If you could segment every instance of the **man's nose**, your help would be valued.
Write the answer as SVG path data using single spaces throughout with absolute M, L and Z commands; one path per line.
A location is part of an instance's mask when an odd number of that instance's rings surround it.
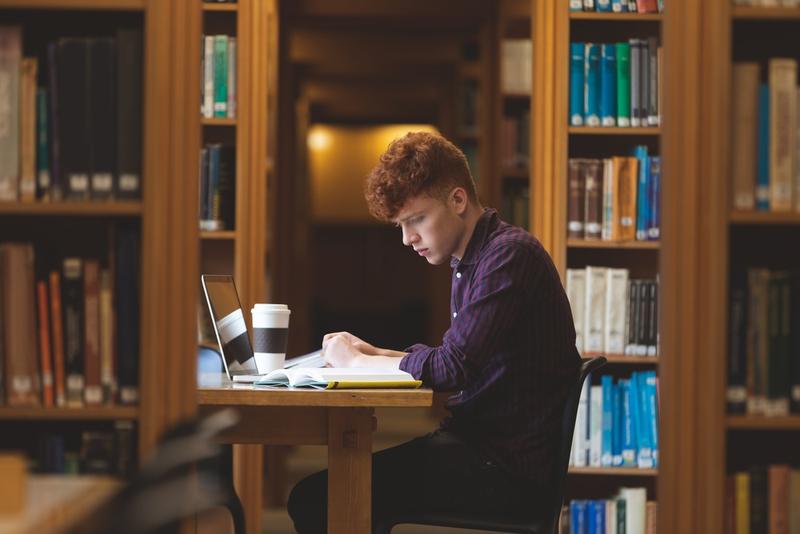
M 402 229 L 403 237 L 403 244 L 406 246 L 412 246 L 418 239 L 418 235 L 414 232 L 410 231 L 405 228 Z

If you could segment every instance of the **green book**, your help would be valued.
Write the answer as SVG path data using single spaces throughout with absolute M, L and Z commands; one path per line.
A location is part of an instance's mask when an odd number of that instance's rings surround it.
M 227 117 L 228 85 L 228 35 L 216 35 L 214 38 L 214 117 Z
M 37 127 L 37 145 L 36 149 L 37 167 L 37 198 L 49 198 L 50 182 L 49 146 L 48 141 L 47 104 L 48 95 L 47 90 L 40 87 L 37 91 L 37 109 L 36 113 Z
M 631 77 L 630 64 L 630 44 L 626 42 L 616 43 L 617 73 L 617 126 L 622 127 L 629 127 L 631 114 L 631 90 L 630 81 Z

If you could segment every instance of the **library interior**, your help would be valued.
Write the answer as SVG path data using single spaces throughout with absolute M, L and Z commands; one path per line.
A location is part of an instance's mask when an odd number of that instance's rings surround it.
M 0 533 L 82 532 L 395 533 L 526 532 L 544 534 L 800 534 L 800 0 L 0 0 Z M 322 350 L 306 378 L 319 388 L 252 383 L 276 368 L 296 384 L 288 358 Z M 361 366 L 372 355 L 394 367 L 358 377 L 337 362 Z M 215 301 L 210 281 L 236 281 L 232 299 Z M 408 465 L 385 467 L 393 451 L 407 451 L 421 449 Z M 421 245 L 442 247 L 451 242 L 441 261 Z M 432 211 L 408 211 L 421 198 Z M 242 359 L 231 357 L 237 342 L 247 353 Z

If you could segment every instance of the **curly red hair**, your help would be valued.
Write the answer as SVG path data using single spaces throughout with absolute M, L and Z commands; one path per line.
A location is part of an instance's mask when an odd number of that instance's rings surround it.
M 410 132 L 404 136 L 393 141 L 382 155 L 378 165 L 371 171 L 366 180 L 365 197 L 371 214 L 381 220 L 392 221 L 409 199 L 423 194 L 444 200 L 454 187 L 463 187 L 472 201 L 477 202 L 476 188 L 464 153 L 456 146 L 441 135 L 425 132 Z

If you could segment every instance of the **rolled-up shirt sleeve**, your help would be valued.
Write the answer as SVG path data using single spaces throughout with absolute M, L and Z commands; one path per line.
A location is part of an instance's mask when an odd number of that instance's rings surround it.
M 495 350 L 497 345 L 521 317 L 521 309 L 525 288 L 523 272 L 530 267 L 531 254 L 519 247 L 509 246 L 489 252 L 477 266 L 473 284 L 451 325 L 445 334 L 441 345 L 436 347 L 419 344 L 408 347 L 406 356 L 400 361 L 400 368 L 435 390 L 448 390 L 461 389 L 473 374 L 482 368 L 484 362 Z

